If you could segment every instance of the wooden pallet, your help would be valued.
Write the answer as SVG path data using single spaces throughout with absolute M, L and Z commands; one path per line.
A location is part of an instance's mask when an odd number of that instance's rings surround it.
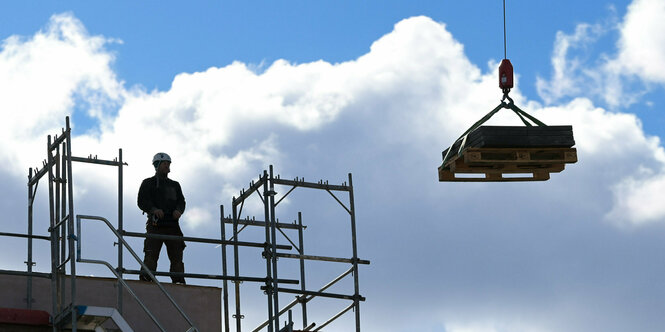
M 472 182 L 495 182 L 518 181 L 544 181 L 550 179 L 550 173 L 557 173 L 563 171 L 566 163 L 575 163 L 577 159 L 576 148 L 530 148 L 516 147 L 514 148 L 468 148 L 460 155 L 454 155 L 445 164 L 439 167 L 439 181 Z
M 464 163 L 471 165 L 476 164 L 481 165 L 492 164 L 533 165 L 553 163 L 573 163 L 577 162 L 577 154 L 575 148 L 469 148 L 464 151 Z
M 515 173 L 495 173 L 491 172 L 479 173 L 481 172 L 473 173 L 454 173 L 446 169 L 439 168 L 439 181 L 444 182 L 504 182 L 527 181 L 547 181 L 550 177 L 550 173 L 546 172 Z M 482 175 L 479 177 L 468 177 L 469 174 L 478 175 Z M 506 176 L 510 174 L 512 176 Z

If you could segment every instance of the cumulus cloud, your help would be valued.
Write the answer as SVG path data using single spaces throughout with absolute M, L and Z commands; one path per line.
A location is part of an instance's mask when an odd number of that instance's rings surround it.
M 662 60 L 665 56 L 665 34 L 661 33 L 665 28 L 665 23 L 662 18 L 665 13 L 665 2 L 658 0 L 635 0 L 628 7 L 627 13 L 620 27 L 621 36 L 618 42 L 619 53 L 617 59 L 609 66 L 614 70 L 636 75 L 648 82 L 665 83 L 665 64 Z
M 665 31 L 665 24 L 661 18 L 665 13 L 665 2 L 658 0 L 635 0 L 628 7 L 627 13 L 622 20 L 615 19 L 613 10 L 608 18 L 599 23 L 579 23 L 572 35 L 559 31 L 556 36 L 551 60 L 552 64 L 552 74 L 548 80 L 539 77 L 536 84 L 539 95 L 548 104 L 559 102 L 565 98 L 585 96 L 596 98 L 612 108 L 625 107 L 635 103 L 652 89 L 651 84 L 656 83 L 662 85 L 665 81 L 665 68 L 661 60 L 665 55 L 665 37 L 657 31 Z M 613 35 L 615 31 L 619 34 L 615 52 L 594 55 L 595 44 L 601 39 Z
M 12 142 L 14 148 L 3 148 L 0 152 L 0 160 L 5 164 L 20 165 L 22 175 L 28 163 L 37 163 L 39 160 L 32 145 L 37 137 L 41 140 L 48 131 L 59 127 L 65 115 L 69 115 L 75 105 L 75 98 L 79 97 L 88 103 L 90 115 L 97 118 L 101 117 L 101 111 L 122 98 L 124 91 L 122 85 L 109 65 L 113 60 L 113 55 L 105 50 L 104 46 L 110 40 L 97 36 L 90 36 L 81 23 L 70 14 L 53 15 L 45 29 L 28 38 L 13 36 L 4 40 L 0 54 L 0 90 L 2 94 L 0 104 L 5 120 L 0 123 L 0 138 L 5 142 Z M 16 175 L 17 167 L 7 169 Z
M 196 187 L 218 183 L 233 183 L 232 187 L 238 188 L 238 178 L 250 176 L 266 164 L 280 162 L 279 135 L 290 130 L 312 131 L 334 121 L 342 111 L 352 112 L 364 121 L 376 116 L 376 104 L 382 104 L 381 115 L 388 124 L 379 129 L 384 140 L 402 140 L 406 137 L 393 135 L 405 126 L 426 128 L 414 134 L 436 135 L 436 125 L 440 121 L 453 128 L 461 120 L 445 121 L 438 102 L 449 103 L 453 108 L 459 99 L 479 103 L 482 98 L 468 98 L 468 91 L 481 95 L 474 83 L 481 81 L 480 72 L 463 55 L 463 48 L 446 30 L 424 30 L 416 34 L 418 26 L 406 21 L 397 24 L 395 32 L 380 39 L 372 45 L 371 52 L 354 61 L 331 65 L 323 61 L 301 64 L 291 64 L 284 60 L 278 60 L 262 72 L 251 70 L 248 65 L 238 62 L 220 68 L 212 67 L 206 71 L 176 76 L 169 91 L 145 91 L 139 87 L 125 90 L 109 68 L 113 58 L 102 46 L 109 40 L 96 36 L 89 36 L 80 22 L 68 13 L 52 17 L 46 33 L 39 33 L 25 42 L 17 37 L 8 38 L 3 54 L 8 56 L 30 51 L 41 56 L 52 55 L 53 44 L 70 51 L 54 58 L 66 64 L 47 62 L 33 54 L 21 58 L 34 58 L 39 66 L 57 66 L 61 71 L 52 71 L 48 74 L 64 81 L 49 83 L 65 90 L 52 94 L 60 99 L 46 107 L 42 104 L 32 106 L 24 115 L 33 114 L 35 119 L 49 119 L 48 125 L 37 132 L 33 130 L 9 131 L 7 135 L 18 138 L 30 135 L 31 147 L 36 146 L 48 129 L 56 128 L 64 115 L 75 112 L 74 104 L 77 93 L 85 100 L 116 102 L 119 107 L 118 112 L 102 107 L 90 107 L 90 112 L 98 118 L 100 132 L 77 134 L 73 151 L 85 155 L 93 151 L 100 156 L 114 156 L 118 147 L 125 147 L 124 158 L 140 168 L 129 167 L 125 174 L 128 192 L 133 192 L 141 177 L 150 172 L 149 158 L 155 151 L 168 151 L 174 158 L 174 174 Z M 213 199 L 221 199 L 221 194 L 230 192 L 228 186 L 223 190 L 208 189 L 194 192 L 194 202 L 206 200 L 214 192 Z M 39 159 L 38 154 L 31 154 L 8 164 L 17 172 Z M 423 108 L 431 118 L 414 116 L 404 111 L 410 108 Z M 19 68 L 38 66 L 19 62 L 19 56 L 13 56 L 8 62 Z M 20 151 L 36 149 L 11 146 L 3 150 L 18 155 Z M 97 179 L 104 176 L 90 168 L 87 178 Z M 474 114 L 460 111 L 460 118 L 472 118 Z M 447 44 L 451 48 L 427 47 L 422 46 Z M 79 185 L 93 185 L 84 176 Z M 432 68 L 447 75 L 431 75 Z M 95 67 L 89 69 L 78 67 L 81 63 Z M 395 96 L 403 97 L 400 103 L 393 103 Z M 13 77 L 8 75 L 5 82 L 8 87 Z M 30 90 L 24 86 L 14 86 L 24 92 Z M 26 74 L 15 73 L 27 81 Z
M 607 216 L 611 219 L 618 220 L 629 220 L 638 225 L 655 222 L 662 222 L 663 216 L 665 216 L 665 207 L 661 204 L 663 197 L 662 193 L 665 186 L 665 175 L 661 173 L 654 174 L 653 170 L 643 168 L 641 176 L 632 177 L 624 180 L 614 186 L 614 190 L 616 194 L 616 204 Z
M 561 90 L 541 89 L 548 103 L 545 107 L 513 91 L 513 97 L 524 109 L 548 124 L 573 124 L 580 161 L 545 184 L 494 186 L 490 183 L 464 186 L 437 183 L 436 168 L 441 161 L 440 152 L 476 120 L 498 104 L 500 93 L 496 87 L 495 64 L 485 72 L 469 61 L 463 47 L 443 25 L 425 17 L 414 17 L 398 22 L 393 30 L 372 44 L 368 53 L 350 61 L 334 64 L 323 61 L 298 64 L 279 59 L 261 72 L 240 61 L 200 72 L 178 74 L 167 91 L 147 91 L 140 87 L 125 87 L 112 68 L 113 55 L 103 47 L 111 39 L 89 35 L 73 14 L 54 15 L 46 29 L 29 38 L 11 37 L 5 40 L 0 58 L 0 91 L 9 98 L 0 98 L 2 110 L 20 109 L 0 125 L 1 168 L 11 174 L 22 174 L 33 163 L 43 159 L 44 135 L 60 128 L 63 116 L 79 112 L 77 100 L 85 100 L 90 115 L 96 119 L 99 131 L 88 132 L 75 131 L 74 154 L 84 156 L 92 152 L 110 160 L 122 146 L 124 159 L 130 163 L 125 172 L 125 199 L 128 219 L 140 219 L 133 202 L 141 179 L 154 173 L 149 161 L 156 151 L 167 151 L 173 158 L 172 177 L 181 182 L 189 204 L 183 220 L 187 234 L 212 233 L 219 206 L 271 163 L 294 175 L 340 175 L 352 170 L 356 182 L 361 236 L 367 241 L 361 248 L 380 262 L 367 275 L 373 281 L 367 288 L 376 299 L 375 306 L 399 316 L 404 308 L 383 306 L 393 300 L 383 287 L 413 287 L 413 280 L 399 280 L 401 272 L 415 270 L 423 285 L 439 285 L 440 263 L 424 266 L 413 259 L 425 252 L 444 253 L 452 266 L 447 284 L 398 299 L 405 307 L 423 302 L 438 304 L 451 313 L 456 300 L 487 299 L 478 285 L 500 294 L 495 299 L 511 318 L 497 318 L 468 306 L 467 316 L 484 315 L 473 321 L 441 318 L 441 326 L 457 331 L 547 328 L 552 293 L 594 298 L 597 294 L 576 295 L 576 290 L 561 285 L 569 258 L 556 255 L 563 240 L 574 246 L 569 230 L 581 226 L 585 237 L 615 230 L 609 223 L 594 223 L 606 217 L 624 223 L 662 222 L 665 211 L 651 206 L 656 200 L 643 199 L 659 191 L 665 159 L 659 140 L 645 134 L 636 115 L 606 111 L 574 88 L 589 81 L 569 77 L 567 70 L 583 71 L 583 65 L 565 58 L 571 48 L 595 39 L 601 28 L 582 25 L 573 36 L 559 34 L 553 81 L 561 81 Z M 105 169 L 77 167 L 78 211 L 98 208 L 116 189 Z M 528 277 L 517 276 L 527 284 L 504 293 L 506 281 L 516 280 L 513 269 L 487 268 L 493 266 L 512 266 L 521 261 Z M 530 301 L 534 321 L 516 322 L 526 300 L 535 287 L 544 302 Z M 387 253 L 375 243 L 402 243 L 405 238 L 421 239 L 414 246 Z M 596 262 L 593 251 L 577 250 L 573 256 L 585 263 Z M 518 120 L 504 111 L 492 124 L 519 124 Z M 452 302 L 441 303 L 444 291 L 452 293 Z M 551 261 L 529 256 L 534 253 L 551 256 Z M 595 284 L 596 278 L 582 278 L 581 284 Z M 453 243 L 467 251 L 449 251 Z M 142 222 L 126 223 L 139 230 Z M 520 244 L 529 245 L 530 250 L 512 247 Z M 496 282 L 481 278 L 488 275 L 496 276 Z M 110 213 L 114 207 L 103 207 L 101 213 Z M 495 257 L 495 261 L 483 261 L 477 257 Z M 286 207 L 296 210 L 295 198 Z M 313 240 L 329 240 L 329 233 Z M 381 326 L 382 314 L 373 323 Z M 564 96 L 571 98 L 565 103 L 558 102 Z M 510 254 L 494 255 L 506 249 Z
M 588 65 L 584 57 L 575 56 L 571 56 L 572 51 L 580 48 L 583 50 L 588 45 L 596 41 L 606 30 L 602 25 L 582 23 L 577 26 L 573 34 L 566 34 L 560 31 L 557 32 L 554 44 L 554 49 L 551 61 L 553 70 L 551 79 L 547 81 L 539 77 L 536 84 L 539 95 L 543 98 L 546 103 L 550 104 L 559 100 L 564 97 L 573 96 L 578 96 L 582 94 L 589 94 L 587 89 L 590 84 L 584 84 L 586 80 L 590 79 L 589 75 L 584 74 L 584 67 Z
M 538 77 L 537 86 L 539 94 L 547 104 L 557 103 L 566 98 L 584 97 L 602 101 L 615 110 L 636 103 L 640 98 L 653 89 L 652 85 L 665 83 L 663 62 L 659 60 L 665 57 L 665 38 L 662 33 L 655 32 L 665 30 L 665 24 L 661 18 L 665 13 L 665 2 L 657 0 L 635 0 L 629 6 L 626 14 L 620 22 L 612 19 L 596 24 L 580 23 L 573 34 L 557 33 L 552 56 L 553 73 L 549 81 Z M 658 137 L 646 137 L 643 133 L 639 119 L 633 119 L 634 126 L 608 127 L 625 130 L 632 127 L 631 132 L 613 133 L 607 132 L 599 136 L 625 137 L 631 141 L 630 146 L 639 147 L 640 156 L 649 156 L 645 159 L 637 157 L 634 169 L 624 171 L 626 176 L 619 179 L 612 186 L 614 205 L 606 215 L 608 219 L 616 222 L 637 225 L 662 221 L 665 216 L 665 212 L 656 202 L 665 198 L 658 193 L 665 191 L 662 180 L 665 176 L 665 166 Z M 599 57 L 589 57 L 588 49 L 593 49 L 594 43 L 612 31 L 619 31 L 615 54 L 603 54 Z M 624 145 L 625 141 L 612 143 L 601 139 L 603 149 L 622 154 L 629 150 L 617 148 Z M 622 113 L 612 114 L 606 113 L 603 118 L 631 116 Z M 601 119 L 594 119 L 595 124 Z
M 579 97 L 591 98 L 595 101 L 608 106 L 613 109 L 630 106 L 635 103 L 646 93 L 643 86 L 635 87 L 635 81 L 629 71 L 624 70 L 622 62 L 618 60 L 616 54 L 606 53 L 597 54 L 597 44 L 613 36 L 619 29 L 619 22 L 612 10 L 609 17 L 599 23 L 581 23 L 577 25 L 574 32 L 569 34 L 562 31 L 557 32 L 554 43 L 554 49 L 551 56 L 552 72 L 549 80 L 537 76 L 536 87 L 539 95 L 546 104 L 557 103 Z
M 613 75 L 621 77 L 636 77 L 647 85 L 647 90 L 651 89 L 648 84 L 655 83 L 660 85 L 656 89 L 662 88 L 665 81 L 665 66 L 662 60 L 665 56 L 665 36 L 657 31 L 665 31 L 665 24 L 661 18 L 665 13 L 665 2 L 656 0 L 635 0 L 628 7 L 627 13 L 619 27 L 620 31 L 620 38 L 617 44 L 618 50 L 618 55 L 607 63 L 605 69 Z M 611 220 L 628 220 L 636 224 L 660 222 L 665 218 L 665 212 L 658 202 L 665 198 L 662 193 L 665 192 L 665 168 L 663 164 L 662 150 L 659 146 L 661 142 L 656 138 L 652 138 L 647 144 L 653 148 L 655 158 L 662 164 L 654 167 L 639 167 L 633 176 L 624 179 L 615 185 L 613 189 L 615 196 L 615 205 L 608 215 Z M 617 91 L 622 92 L 621 87 L 617 82 Z

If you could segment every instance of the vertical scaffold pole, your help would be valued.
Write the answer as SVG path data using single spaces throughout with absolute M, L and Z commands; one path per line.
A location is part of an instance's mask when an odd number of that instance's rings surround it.
M 32 258 L 33 255 L 32 250 L 33 220 L 33 185 L 32 183 L 33 169 L 29 167 L 28 186 L 28 234 L 27 263 L 26 261 L 28 273 L 32 273 L 32 269 L 33 265 Z M 27 281 L 27 294 L 26 298 L 27 304 L 27 309 L 32 309 L 32 276 L 28 274 Z
M 221 239 L 223 243 L 221 244 L 222 264 L 222 274 L 226 279 L 227 275 L 227 266 L 226 245 L 224 242 L 226 241 L 225 230 L 224 213 L 224 209 L 223 205 L 220 205 L 220 213 L 221 235 Z M 230 332 L 229 320 L 228 297 L 228 282 L 225 278 L 223 281 L 223 290 L 224 322 L 224 332 Z
M 56 149 L 56 157 L 60 157 L 55 163 L 56 173 L 59 178 L 56 184 L 56 216 L 55 221 L 60 222 L 67 214 L 67 205 L 66 182 L 68 178 L 66 172 L 66 157 L 65 142 L 62 145 L 62 154 L 59 145 Z M 66 237 L 67 231 L 67 223 L 61 223 L 59 234 L 60 236 L 60 255 L 59 264 L 62 264 L 62 260 L 66 257 L 67 241 Z M 65 307 L 66 297 L 64 290 L 66 289 L 66 265 L 61 266 L 62 278 L 60 282 L 62 291 L 60 303 Z
M 235 280 L 235 307 L 236 315 L 235 313 L 236 325 L 236 332 L 241 332 L 241 321 L 242 317 L 240 311 L 240 289 L 239 272 L 238 233 L 238 224 L 237 207 L 235 202 L 237 198 L 233 197 L 233 228 L 234 250 L 234 270 L 236 279 Z
M 67 161 L 66 165 L 67 171 L 67 180 L 66 178 L 67 188 L 68 216 L 68 232 L 70 260 L 71 288 L 71 299 L 72 311 L 75 307 L 76 303 L 76 247 L 75 240 L 76 242 L 74 227 L 74 207 L 73 186 L 72 163 L 71 143 L 72 139 L 69 116 L 66 119 L 66 149 Z M 72 331 L 76 332 L 76 324 L 77 314 L 73 310 L 72 314 Z
M 47 178 L 48 176 L 49 194 L 49 208 L 50 228 L 49 226 L 51 241 L 50 240 L 51 250 L 51 269 L 52 273 L 51 278 L 52 302 L 53 310 L 53 315 L 56 316 L 61 310 L 59 300 L 61 291 L 59 282 L 60 278 L 60 275 L 58 271 L 58 264 L 59 260 L 58 256 L 59 252 L 58 243 L 59 239 L 57 234 L 58 232 L 57 227 L 54 227 L 56 223 L 55 220 L 55 208 L 54 200 L 53 177 L 52 164 L 53 166 L 53 157 L 51 153 L 51 142 L 52 140 L 51 135 L 48 135 L 47 142 L 47 163 L 44 167 L 48 167 Z
M 275 332 L 279 330 L 279 306 L 278 279 L 277 264 L 276 231 L 275 204 L 274 199 L 275 193 L 273 171 L 273 166 L 269 165 L 269 197 L 264 198 L 269 200 L 270 210 L 271 237 L 272 251 L 272 257 L 273 285 L 274 296 L 273 297 L 275 311 L 274 320 L 274 326 Z
M 306 291 L 305 274 L 305 265 L 303 256 L 305 255 L 304 249 L 303 230 L 302 217 L 302 213 L 298 211 L 298 227 L 299 243 L 300 263 L 300 275 L 301 289 L 303 293 Z M 303 329 L 307 328 L 307 304 L 305 300 L 304 302 L 305 294 L 300 296 L 302 311 Z
M 359 300 L 360 296 L 359 292 L 358 261 L 356 233 L 355 212 L 353 190 L 352 178 L 352 174 L 350 173 L 348 174 L 349 182 L 349 190 L 350 210 L 352 237 L 353 261 L 354 291 L 355 316 L 356 322 L 356 332 L 360 332 L 360 311 Z
M 123 223 L 123 181 L 123 160 L 122 149 L 119 149 L 118 160 L 118 231 L 122 237 L 124 224 Z M 117 271 L 121 279 L 123 278 L 123 241 L 118 241 L 118 264 Z M 123 287 L 120 281 L 116 281 L 118 291 L 117 300 L 117 305 L 118 311 L 121 315 L 123 313 L 122 309 L 123 301 Z
M 271 268 L 272 258 L 275 254 L 270 244 L 271 227 L 269 222 L 270 218 L 270 209 L 268 197 L 270 196 L 269 190 L 268 173 L 264 169 L 263 174 L 263 195 L 265 228 L 265 238 L 264 255 L 266 262 L 266 293 L 268 305 L 268 331 L 273 331 L 273 313 L 279 310 L 278 306 L 274 311 L 273 308 L 273 295 L 275 290 L 273 287 L 273 281 Z

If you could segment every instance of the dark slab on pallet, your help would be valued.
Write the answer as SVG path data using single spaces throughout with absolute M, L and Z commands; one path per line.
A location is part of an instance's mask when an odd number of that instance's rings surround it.
M 569 124 L 562 126 L 535 126 L 531 127 L 519 126 L 482 126 L 467 135 L 464 149 L 473 147 L 478 148 L 551 148 L 555 147 L 560 148 L 569 148 L 575 145 L 572 128 Z M 462 141 L 457 141 L 452 147 L 451 153 L 457 153 Z M 442 151 L 442 156 L 445 157 L 449 149 Z

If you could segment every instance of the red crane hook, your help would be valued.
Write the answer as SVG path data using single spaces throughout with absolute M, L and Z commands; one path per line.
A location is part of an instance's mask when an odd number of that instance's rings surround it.
M 513 88 L 514 84 L 513 75 L 513 67 L 510 61 L 504 58 L 501 62 L 499 69 L 499 86 L 502 90 L 505 96 L 509 93 L 511 88 Z

